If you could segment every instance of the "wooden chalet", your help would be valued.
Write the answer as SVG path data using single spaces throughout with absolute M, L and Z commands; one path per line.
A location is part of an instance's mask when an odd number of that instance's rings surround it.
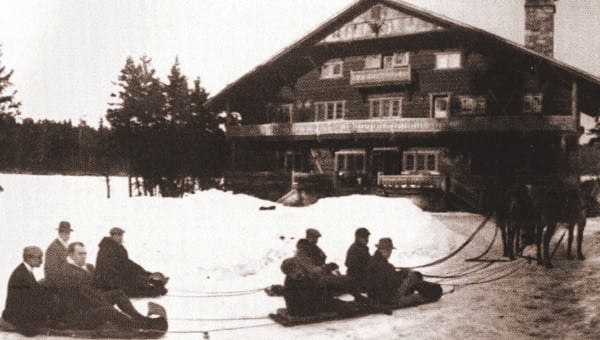
M 227 180 L 235 189 L 274 199 L 293 189 L 302 189 L 316 196 L 356 192 L 411 195 L 430 208 L 460 205 L 482 210 L 490 197 L 516 176 L 534 180 L 563 178 L 578 181 L 578 139 L 580 135 L 580 112 L 596 116 L 600 106 L 600 79 L 552 58 L 555 0 L 526 0 L 526 47 L 484 31 L 396 0 L 359 0 L 303 38 L 228 86 L 209 100 L 208 105 L 212 111 L 240 112 L 242 125 L 228 127 L 226 134 L 231 144 L 230 165 Z M 308 197 L 292 192 L 299 201 Z

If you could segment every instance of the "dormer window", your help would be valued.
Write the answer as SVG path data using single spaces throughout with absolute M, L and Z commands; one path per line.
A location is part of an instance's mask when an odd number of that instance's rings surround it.
M 540 94 L 528 94 L 524 96 L 524 101 L 523 112 L 526 113 L 541 113 L 542 111 L 542 106 L 543 96 Z
M 343 77 L 343 61 L 340 59 L 332 59 L 323 64 L 321 68 L 321 79 L 332 79 L 339 78 Z
M 461 53 L 457 51 L 455 52 L 444 52 L 436 54 L 436 69 L 440 70 L 447 69 L 454 69 L 461 68 Z

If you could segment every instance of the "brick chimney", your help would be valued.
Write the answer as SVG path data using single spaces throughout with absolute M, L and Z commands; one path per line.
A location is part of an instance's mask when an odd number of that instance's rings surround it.
M 553 57 L 554 43 L 554 15 L 556 11 L 555 0 L 525 0 L 525 46 L 530 49 L 545 55 L 549 57 Z

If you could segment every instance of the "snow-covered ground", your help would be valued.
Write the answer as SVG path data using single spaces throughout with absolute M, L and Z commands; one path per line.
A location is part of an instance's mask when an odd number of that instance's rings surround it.
M 56 228 L 60 220 L 69 220 L 74 230 L 70 239 L 84 242 L 88 250 L 88 262 L 94 263 L 98 243 L 111 227 L 118 226 L 126 230 L 125 241 L 130 257 L 151 270 L 161 271 L 170 276 L 169 295 L 154 300 L 166 307 L 171 326 L 166 338 L 200 338 L 205 330 L 210 338 L 236 339 L 333 338 L 368 339 L 391 338 L 499 338 L 568 337 L 591 338 L 600 333 L 600 319 L 596 310 L 600 280 L 600 250 L 595 249 L 600 239 L 600 219 L 588 220 L 585 248 L 588 259 L 584 262 L 567 262 L 562 251 L 557 252 L 555 259 L 556 268 L 551 271 L 521 261 L 495 264 L 462 278 L 442 281 L 447 284 L 475 282 L 497 277 L 515 270 L 519 271 L 502 280 L 459 288 L 444 287 L 448 293 L 437 303 L 396 311 L 392 316 L 374 315 L 362 318 L 290 328 L 283 328 L 262 317 L 284 306 L 283 299 L 269 297 L 259 291 L 243 295 L 210 297 L 225 292 L 255 290 L 284 281 L 279 266 L 283 259 L 292 255 L 297 241 L 308 227 L 318 228 L 323 235 L 319 243 L 329 259 L 343 266 L 345 254 L 357 227 L 367 227 L 371 232 L 371 249 L 380 237 L 391 237 L 397 248 L 390 261 L 399 266 L 411 266 L 429 262 L 445 255 L 460 246 L 483 220 L 482 216 L 463 213 L 431 214 L 421 210 L 406 199 L 356 195 L 323 199 L 311 207 L 291 208 L 277 205 L 275 210 L 258 210 L 273 203 L 252 197 L 212 190 L 178 199 L 141 197 L 128 198 L 125 178 L 111 178 L 113 199 L 106 199 L 104 179 L 97 177 L 33 176 L 0 174 L 0 184 L 5 189 L 0 195 L 0 223 L 2 234 L 0 265 L 0 301 L 5 301 L 6 283 L 11 272 L 20 261 L 22 248 L 27 245 L 38 245 L 44 249 L 56 236 Z M 478 264 L 464 262 L 465 258 L 478 255 L 492 239 L 495 230 L 491 221 L 457 257 L 438 266 L 421 270 L 429 274 L 450 274 Z M 498 258 L 500 249 L 498 240 L 488 258 Z M 147 299 L 138 299 L 133 302 L 144 312 Z M 15 334 L 2 333 L 1 338 L 17 338 Z M 40 279 L 44 274 L 38 269 L 35 275 Z

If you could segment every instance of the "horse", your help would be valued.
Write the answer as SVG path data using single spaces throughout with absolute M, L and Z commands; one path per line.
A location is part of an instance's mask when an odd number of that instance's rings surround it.
M 528 190 L 525 184 L 516 183 L 508 187 L 507 191 L 501 195 L 497 203 L 495 214 L 496 216 L 496 226 L 500 229 L 503 243 L 503 256 L 514 260 L 516 254 L 520 253 L 526 245 L 533 243 L 533 237 L 532 226 L 534 223 L 534 216 L 532 212 L 532 208 L 531 201 Z
M 535 232 L 537 263 L 543 265 L 547 268 L 553 268 L 550 257 L 549 248 L 551 240 L 559 223 L 566 223 L 568 231 L 567 259 L 573 259 L 572 252 L 572 246 L 574 227 L 577 224 L 577 259 L 584 260 L 585 258 L 582 252 L 583 233 L 586 223 L 586 216 L 584 200 L 581 191 L 579 187 L 569 187 L 564 185 L 550 186 L 544 186 L 537 185 L 528 187 L 535 220 L 534 228 Z

